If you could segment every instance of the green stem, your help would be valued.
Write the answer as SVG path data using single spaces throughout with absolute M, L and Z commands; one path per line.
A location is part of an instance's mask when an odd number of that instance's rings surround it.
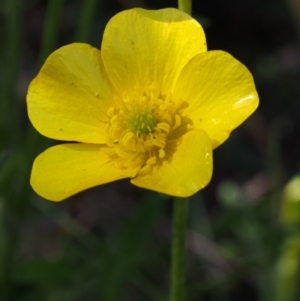
M 188 206 L 188 199 L 177 198 L 174 200 L 173 219 L 172 247 L 171 254 L 171 290 L 170 301 L 183 301 L 185 293 L 185 272 L 186 268 L 185 264 L 186 254 L 186 229 Z
M 42 65 L 47 57 L 55 48 L 56 44 L 57 34 L 59 27 L 62 8 L 64 0 L 49 0 L 48 3 L 43 33 L 41 44 L 41 47 L 39 61 L 40 65 Z
M 5 146 L 6 143 L 10 143 L 14 145 L 18 144 L 21 139 L 20 127 L 19 122 L 20 117 L 18 113 L 19 109 L 19 105 L 16 98 L 16 80 L 18 76 L 20 65 L 20 38 L 22 30 L 21 25 L 21 13 L 22 5 L 21 1 L 15 0 L 7 1 L 7 15 L 1 21 L 2 28 L 0 34 L 2 34 L 0 42 L 1 47 L 0 62 L 1 67 L 0 90 L 0 127 L 1 145 Z
M 179 10 L 184 12 L 190 15 L 191 15 L 192 9 L 192 0 L 178 0 L 178 8 Z
M 92 23 L 94 19 L 94 16 L 97 11 L 97 6 L 100 2 L 96 0 L 85 0 L 82 5 L 81 13 L 78 24 L 77 30 L 75 34 L 74 40 L 77 42 L 86 42 L 88 39 L 88 35 L 91 28 Z

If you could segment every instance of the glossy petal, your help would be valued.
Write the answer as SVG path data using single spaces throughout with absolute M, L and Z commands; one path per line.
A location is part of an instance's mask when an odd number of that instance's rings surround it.
M 199 53 L 206 51 L 206 45 L 204 32 L 200 24 L 188 15 L 173 8 L 157 10 L 132 9 L 122 12 L 113 17 L 107 24 L 104 34 L 101 48 L 104 64 L 109 75 L 112 81 L 120 92 L 132 89 L 137 86 L 143 88 L 147 88 L 153 84 L 162 92 L 168 92 L 172 90 L 180 72 L 187 62 L 194 56 Z
M 86 44 L 80 44 L 78 43 L 65 46 L 57 50 L 49 56 L 40 72 L 30 85 L 27 97 L 28 112 L 30 120 L 36 129 L 42 134 L 48 137 L 60 140 L 94 143 L 102 143 L 104 140 L 102 131 L 103 129 L 103 121 L 107 118 L 105 114 L 108 107 L 115 93 L 109 81 L 103 65 L 100 51 Z
M 166 194 L 174 196 L 187 197 L 192 195 L 207 185 L 211 178 L 212 172 L 212 153 L 210 140 L 205 132 L 201 130 L 193 130 L 185 134 L 181 143 L 174 154 L 171 162 L 167 162 L 163 165 L 155 172 L 142 176 L 138 176 L 130 181 L 134 184 L 134 185 Z
M 57 145 L 48 149 L 37 157 L 34 163 L 31 175 L 31 185 L 36 192 L 43 197 L 49 200 L 56 201 L 60 201 L 81 191 L 97 185 L 103 184 L 134 175 L 132 175 L 115 168 L 114 164 L 109 159 L 107 155 L 102 151 L 100 146 L 89 144 L 70 144 Z
M 218 51 L 211 51 L 196 56 L 185 67 L 179 77 L 176 85 L 174 94 L 189 103 L 186 113 L 191 117 L 194 122 L 195 127 L 204 129 L 210 137 L 214 149 L 229 137 L 230 132 L 242 123 L 245 119 L 251 115 L 258 105 L 258 97 L 252 76 L 246 67 L 226 52 Z

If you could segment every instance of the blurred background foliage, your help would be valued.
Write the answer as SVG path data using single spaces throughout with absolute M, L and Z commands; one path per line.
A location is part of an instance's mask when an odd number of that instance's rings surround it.
M 171 219 L 171 198 L 138 189 L 125 180 L 91 189 L 60 203 L 47 202 L 35 194 L 29 186 L 29 176 L 33 159 L 53 142 L 39 135 L 29 123 L 26 111 L 26 95 L 27 87 L 49 54 L 58 47 L 77 41 L 86 42 L 99 47 L 105 25 L 111 16 L 122 10 L 134 7 L 154 8 L 176 7 L 176 0 L 0 0 L 0 301 L 21 301 L 132 300 L 148 300 L 165 301 L 168 297 Z M 205 28 L 209 50 L 221 49 L 229 52 L 247 66 L 254 75 L 261 101 L 259 109 L 247 122 L 233 133 L 228 141 L 214 152 L 214 175 L 209 187 L 191 198 L 189 211 L 187 279 L 187 301 L 295 301 L 300 299 L 300 136 L 300 0 L 230 0 L 198 1 L 194 0 L 193 15 Z

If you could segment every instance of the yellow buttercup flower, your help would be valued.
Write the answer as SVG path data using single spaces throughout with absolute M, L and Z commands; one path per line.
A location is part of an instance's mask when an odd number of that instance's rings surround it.
M 227 53 L 220 51 L 207 51 L 204 32 L 200 24 L 190 16 L 175 9 L 169 8 L 155 11 L 139 9 L 126 10 L 113 17 L 106 26 L 101 47 L 101 51 L 86 44 L 76 43 L 62 47 L 50 55 L 37 76 L 30 85 L 27 97 L 28 112 L 31 122 L 40 133 L 50 138 L 71 142 L 49 148 L 37 157 L 34 163 L 31 176 L 31 184 L 35 191 L 46 199 L 59 201 L 87 188 L 124 178 L 131 178 L 131 182 L 137 186 L 175 196 L 186 197 L 195 193 L 205 186 L 210 180 L 212 172 L 212 150 L 224 142 L 232 130 L 242 123 L 258 106 L 258 98 L 252 77 L 247 68 Z

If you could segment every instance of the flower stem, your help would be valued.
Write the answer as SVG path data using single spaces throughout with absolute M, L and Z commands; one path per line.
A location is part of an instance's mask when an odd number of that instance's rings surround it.
M 172 239 L 171 262 L 171 290 L 170 301 L 183 301 L 185 292 L 185 275 L 186 241 L 186 227 L 187 219 L 188 203 L 188 199 L 181 198 L 177 198 L 174 200 L 173 217 L 173 228 Z
M 191 15 L 192 5 L 192 0 L 178 0 L 178 8 L 179 10 L 184 12 L 190 15 Z

